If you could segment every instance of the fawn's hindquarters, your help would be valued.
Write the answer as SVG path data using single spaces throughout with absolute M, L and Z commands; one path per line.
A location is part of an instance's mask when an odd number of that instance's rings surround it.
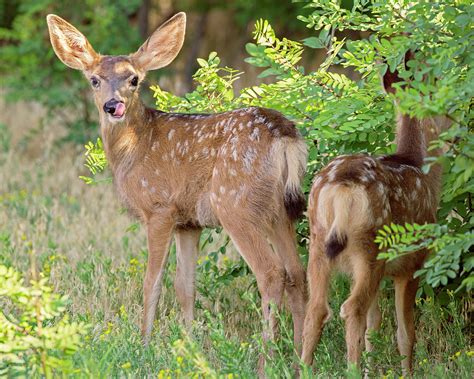
M 359 365 L 364 345 L 367 351 L 372 351 L 373 347 L 369 339 L 370 331 L 380 328 L 381 316 L 378 304 L 378 293 L 381 281 L 384 275 L 392 277 L 395 284 L 395 299 L 397 322 L 398 327 L 397 332 L 398 347 L 402 357 L 403 374 L 409 374 L 412 369 L 412 359 L 415 336 L 414 321 L 414 312 L 415 298 L 418 286 L 418 280 L 413 278 L 413 274 L 422 263 L 427 253 L 419 252 L 417 256 L 403 257 L 393 264 L 377 259 L 378 248 L 373 241 L 375 232 L 367 193 L 360 188 L 341 185 L 326 184 L 321 188 L 312 189 L 309 213 L 311 237 L 308 276 L 310 294 L 304 323 L 302 361 L 309 366 L 312 362 L 314 350 L 320 339 L 325 322 L 329 320 L 331 312 L 328 301 L 329 286 L 332 270 L 340 269 L 351 274 L 352 283 L 350 295 L 341 307 L 340 316 L 345 321 L 347 356 L 347 362 Z
M 282 138 L 273 142 L 263 166 L 256 170 L 251 181 L 246 182 L 237 208 L 234 203 L 220 202 L 214 209 L 219 221 L 231 238 L 235 246 L 254 274 L 261 297 L 261 303 L 264 322 L 263 340 L 266 342 L 275 338 L 277 331 L 277 319 L 273 306 L 280 308 L 284 292 L 286 292 L 293 321 L 295 345 L 299 353 L 301 346 L 301 337 L 306 297 L 305 272 L 297 252 L 294 220 L 301 214 L 305 207 L 305 200 L 301 189 L 301 185 L 306 163 L 306 144 L 301 138 Z M 264 376 L 265 354 L 261 354 L 259 364 L 259 374 Z
M 358 363 L 363 346 L 367 323 L 367 315 L 375 297 L 383 274 L 383 264 L 376 261 L 376 249 L 373 243 L 366 243 L 365 233 L 370 226 L 370 210 L 366 191 L 360 185 L 330 184 L 314 185 L 310 195 L 309 219 L 310 223 L 310 253 L 308 269 L 308 277 L 310 296 L 306 312 L 303 335 L 303 349 L 302 358 L 304 363 L 311 364 L 315 347 L 320 340 L 324 324 L 329 320 L 331 313 L 328 301 L 328 293 L 332 270 L 338 267 L 352 274 L 353 284 L 350 296 L 343 305 L 340 313 L 346 324 L 346 341 L 349 362 Z

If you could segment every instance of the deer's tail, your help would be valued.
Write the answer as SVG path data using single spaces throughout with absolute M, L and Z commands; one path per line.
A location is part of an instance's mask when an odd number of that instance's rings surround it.
M 293 221 L 301 217 L 306 207 L 306 200 L 302 188 L 303 177 L 306 170 L 307 156 L 307 146 L 305 142 L 301 137 L 295 138 L 283 138 L 277 141 L 273 155 L 280 160 L 279 169 L 279 174 L 284 178 L 284 205 L 289 219 Z
M 325 252 L 328 257 L 332 259 L 336 258 L 347 246 L 352 233 L 364 226 L 368 224 L 370 217 L 369 203 L 366 191 L 361 186 L 351 186 L 337 184 L 333 185 L 326 185 L 319 194 L 318 198 L 317 219 L 328 231 L 325 243 Z

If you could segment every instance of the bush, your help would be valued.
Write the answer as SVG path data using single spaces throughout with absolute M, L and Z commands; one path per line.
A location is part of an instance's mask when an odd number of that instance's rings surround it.
M 86 325 L 81 322 L 71 322 L 65 312 L 68 301 L 67 297 L 54 293 L 45 277 L 33 279 L 26 286 L 20 273 L 11 267 L 0 265 L 0 376 L 12 377 L 17 376 L 42 376 L 49 378 L 56 374 L 63 374 L 72 373 L 74 369 L 70 358 L 82 345 L 82 337 L 86 332 Z

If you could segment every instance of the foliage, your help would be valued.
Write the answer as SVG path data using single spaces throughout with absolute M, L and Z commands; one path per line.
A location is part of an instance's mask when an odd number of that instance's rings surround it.
M 431 148 L 448 146 L 449 150 L 435 161 L 443 165 L 444 173 L 439 216 L 440 224 L 447 226 L 442 235 L 435 226 L 427 226 L 431 233 L 436 253 L 420 273 L 429 274 L 436 268 L 437 275 L 427 281 L 433 285 L 446 284 L 453 273 L 445 270 L 448 266 L 438 263 L 455 251 L 456 258 L 449 258 L 461 263 L 460 269 L 456 271 L 462 279 L 462 288 L 472 288 L 467 284 L 473 281 L 469 250 L 462 247 L 473 240 L 469 230 L 473 228 L 472 195 L 474 188 L 474 145 L 471 103 L 474 93 L 472 82 L 474 78 L 472 48 L 474 32 L 470 24 L 474 14 L 474 6 L 469 1 L 439 1 L 433 2 L 385 1 L 373 3 L 365 1 L 355 2 L 351 10 L 344 9 L 334 0 L 308 2 L 308 6 L 315 9 L 309 17 L 299 17 L 310 26 L 317 29 L 331 25 L 330 29 L 343 30 L 370 31 L 370 38 L 348 42 L 342 51 L 340 65 L 356 69 L 367 80 L 381 73 L 398 68 L 403 81 L 397 84 L 398 90 L 395 96 L 403 113 L 419 117 L 426 117 L 446 114 L 453 122 L 452 127 L 440 136 L 440 140 L 435 142 Z M 405 55 L 409 50 L 415 55 L 405 68 L 403 64 Z M 415 251 L 416 244 L 406 241 L 405 251 Z M 444 247 L 448 241 L 459 242 L 451 249 Z M 426 172 L 435 160 L 427 160 Z
M 214 242 L 215 236 L 220 237 L 220 230 L 215 234 L 210 230 L 204 236 L 204 241 L 200 247 L 200 251 L 209 250 L 206 256 L 198 260 L 198 264 L 197 271 L 200 275 L 197 283 L 197 291 L 204 297 L 213 302 L 217 301 L 221 296 L 222 291 L 236 278 L 242 276 L 246 276 L 249 272 L 248 267 L 240 260 L 235 260 L 228 257 L 227 250 L 231 239 L 227 235 L 224 239 L 224 242 L 216 241 L 218 244 L 218 249 L 205 249 Z M 256 288 L 256 284 L 254 280 L 247 286 Z
M 350 11 L 339 7 L 337 1 L 328 0 L 320 2 L 314 1 L 307 5 L 315 9 L 311 16 L 300 18 L 316 29 L 327 24 L 338 30 L 360 30 L 373 32 L 369 38 L 348 42 L 342 51 L 340 63 L 344 66 L 355 68 L 366 80 L 381 73 L 398 68 L 403 81 L 397 84 L 398 90 L 395 96 L 402 111 L 413 116 L 422 117 L 447 114 L 453 121 L 453 126 L 440 136 L 440 141 L 434 143 L 432 148 L 446 146 L 450 149 L 437 160 L 445 169 L 439 216 L 440 224 L 421 227 L 427 234 L 423 245 L 434 249 L 435 253 L 419 273 L 425 275 L 428 283 L 435 287 L 441 284 L 446 285 L 449 278 L 467 289 L 472 289 L 472 256 L 469 251 L 473 236 L 469 231 L 474 225 L 471 196 L 474 188 L 473 170 L 474 164 L 474 142 L 472 132 L 472 114 L 470 104 L 474 91 L 471 85 L 474 73 L 472 66 L 472 51 L 468 48 L 472 43 L 474 34 L 469 22 L 474 14 L 474 7 L 467 1 L 444 1 L 412 3 L 408 1 L 387 2 L 354 2 L 354 6 Z M 392 248 L 388 256 L 394 258 L 393 251 L 403 252 L 416 251 L 418 246 L 417 239 L 400 238 Z M 414 57 L 405 68 L 403 61 L 407 51 L 413 52 Z M 427 162 L 426 170 L 436 161 L 432 159 Z
M 390 226 L 386 225 L 379 231 L 375 241 L 383 251 L 388 248 L 387 252 L 378 254 L 380 259 L 394 260 L 402 255 L 414 253 L 424 248 L 435 253 L 433 258 L 428 261 L 422 269 L 417 272 L 414 276 L 423 276 L 428 284 L 435 288 L 441 285 L 446 286 L 449 280 L 455 280 L 454 284 L 459 292 L 463 287 L 469 291 L 474 288 L 474 256 L 470 249 L 474 244 L 474 234 L 472 230 L 465 233 L 449 234 L 447 225 L 429 224 L 422 225 L 414 224 L 397 225 L 392 223 Z M 464 278 L 461 282 L 457 277 Z
M 231 109 L 234 100 L 233 83 L 239 78 L 242 73 L 229 67 L 219 67 L 220 63 L 220 59 L 215 52 L 211 52 L 207 60 L 198 57 L 198 63 L 200 67 L 193 76 L 196 83 L 196 89 L 192 92 L 187 94 L 181 98 L 164 91 L 157 85 L 151 87 L 157 108 L 166 111 L 199 112 L 216 112 Z
M 0 265 L 0 375 L 13 376 L 42 376 L 49 378 L 56 374 L 72 373 L 74 368 L 70 358 L 82 345 L 82 337 L 86 332 L 86 324 L 82 322 L 71 322 L 65 312 L 68 301 L 67 297 L 54 293 L 45 277 L 30 280 L 29 286 L 25 286 L 24 281 L 20 273 L 11 267 Z
M 85 151 L 86 160 L 85 165 L 91 173 L 93 177 L 80 176 L 79 178 L 83 180 L 87 184 L 96 184 L 100 182 L 94 178 L 95 175 L 104 171 L 107 167 L 107 161 L 103 147 L 102 139 L 97 138 L 96 144 L 90 141 L 85 145 L 86 153 Z M 110 179 L 105 179 L 105 181 L 110 181 Z

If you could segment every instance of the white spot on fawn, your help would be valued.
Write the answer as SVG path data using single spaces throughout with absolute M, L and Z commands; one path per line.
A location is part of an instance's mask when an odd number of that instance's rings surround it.
M 415 184 L 417 189 L 419 189 L 417 190 L 421 189 L 421 179 L 417 177 L 416 180 Z
M 148 182 L 144 177 L 143 179 L 142 177 L 141 182 L 142 187 L 146 188 L 147 186 L 148 188 Z
M 380 195 L 383 195 L 385 193 L 385 189 L 383 184 L 380 181 L 377 185 L 377 190 Z
M 171 140 L 173 137 L 175 133 L 175 130 L 173 129 L 171 129 L 168 134 L 168 140 Z
M 259 141 L 260 137 L 260 129 L 257 127 L 255 127 L 249 137 L 251 141 Z
M 236 195 L 235 198 L 234 207 L 235 207 L 239 204 L 240 200 L 242 197 L 245 190 L 245 185 L 241 185 L 239 188 L 239 190 Z
M 321 176 L 317 176 L 315 180 L 313 185 L 315 186 L 319 186 L 323 179 L 323 177 Z
M 257 152 L 256 150 L 253 146 L 249 146 L 247 150 L 244 154 L 243 159 L 244 169 L 245 167 L 246 172 L 250 173 L 252 170 L 252 166 L 257 156 Z

